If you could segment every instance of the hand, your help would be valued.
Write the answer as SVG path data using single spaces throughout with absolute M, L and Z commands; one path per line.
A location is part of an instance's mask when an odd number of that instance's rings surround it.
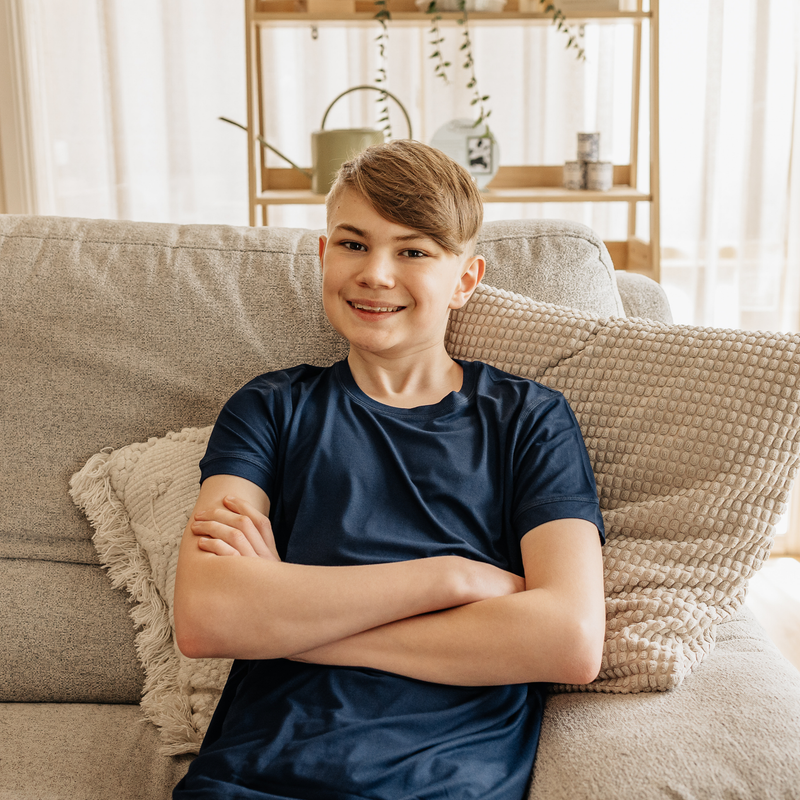
M 199 549 L 221 556 L 238 556 L 257 557 L 276 561 L 280 561 L 269 519 L 247 502 L 232 496 L 225 496 L 222 501 L 222 506 L 196 512 L 190 529 L 196 537 Z

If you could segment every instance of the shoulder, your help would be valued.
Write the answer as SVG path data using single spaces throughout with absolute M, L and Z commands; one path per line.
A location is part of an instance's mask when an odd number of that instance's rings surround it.
M 290 368 L 266 372 L 254 378 L 244 385 L 239 391 L 246 390 L 256 392 L 262 392 L 279 391 L 292 386 L 317 380 L 320 376 L 332 369 L 332 367 L 323 367 L 306 364 L 302 364 Z
M 271 403 L 278 402 L 282 399 L 289 401 L 299 391 L 303 391 L 325 379 L 326 375 L 334 368 L 303 364 L 291 368 L 267 372 L 255 377 L 234 393 L 228 404 L 255 403 L 262 402 Z
M 520 402 L 527 407 L 536 406 L 541 404 L 550 405 L 568 404 L 562 393 L 536 381 L 525 377 L 501 370 L 483 362 L 470 362 L 470 367 L 474 372 L 474 383 L 475 391 L 478 396 L 489 396 L 497 398 L 507 398 L 511 401 Z

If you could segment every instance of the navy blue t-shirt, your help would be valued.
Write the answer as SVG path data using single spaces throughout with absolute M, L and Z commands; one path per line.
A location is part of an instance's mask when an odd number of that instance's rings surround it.
M 478 362 L 460 362 L 464 370 L 463 386 L 436 404 L 409 409 L 390 408 L 371 399 L 356 385 L 346 360 L 327 368 L 304 366 L 260 376 L 238 391 L 221 412 L 200 467 L 203 480 L 213 474 L 239 475 L 261 486 L 271 500 L 270 517 L 282 560 L 319 566 L 390 562 L 442 555 L 459 555 L 523 574 L 519 540 L 531 529 L 550 520 L 574 517 L 590 520 L 604 535 L 594 478 L 577 421 L 562 394 Z M 323 666 L 280 660 L 236 661 L 199 754 L 172 797 L 199 798 L 435 800 L 441 798 L 519 800 L 523 795 L 535 754 L 543 706 L 543 687 L 529 684 L 494 687 L 460 687 L 429 683 L 374 669 Z

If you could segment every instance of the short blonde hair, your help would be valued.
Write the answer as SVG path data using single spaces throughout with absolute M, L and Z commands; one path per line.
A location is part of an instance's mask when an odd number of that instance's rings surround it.
M 329 219 L 333 208 L 344 191 L 353 190 L 362 195 L 384 219 L 420 232 L 449 252 L 459 255 L 474 244 L 483 221 L 483 204 L 480 193 L 468 172 L 440 150 L 412 140 L 396 140 L 389 143 L 371 146 L 343 165 L 326 199 L 327 214 Z

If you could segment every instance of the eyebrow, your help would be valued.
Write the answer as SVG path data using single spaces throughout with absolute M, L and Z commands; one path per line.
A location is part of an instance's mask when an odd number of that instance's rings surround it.
M 423 240 L 429 241 L 433 241 L 430 237 L 420 232 L 415 232 L 409 234 L 393 237 L 392 240 L 399 243 Z M 368 233 L 349 223 L 336 224 L 336 229 L 347 231 L 363 238 L 369 238 Z

